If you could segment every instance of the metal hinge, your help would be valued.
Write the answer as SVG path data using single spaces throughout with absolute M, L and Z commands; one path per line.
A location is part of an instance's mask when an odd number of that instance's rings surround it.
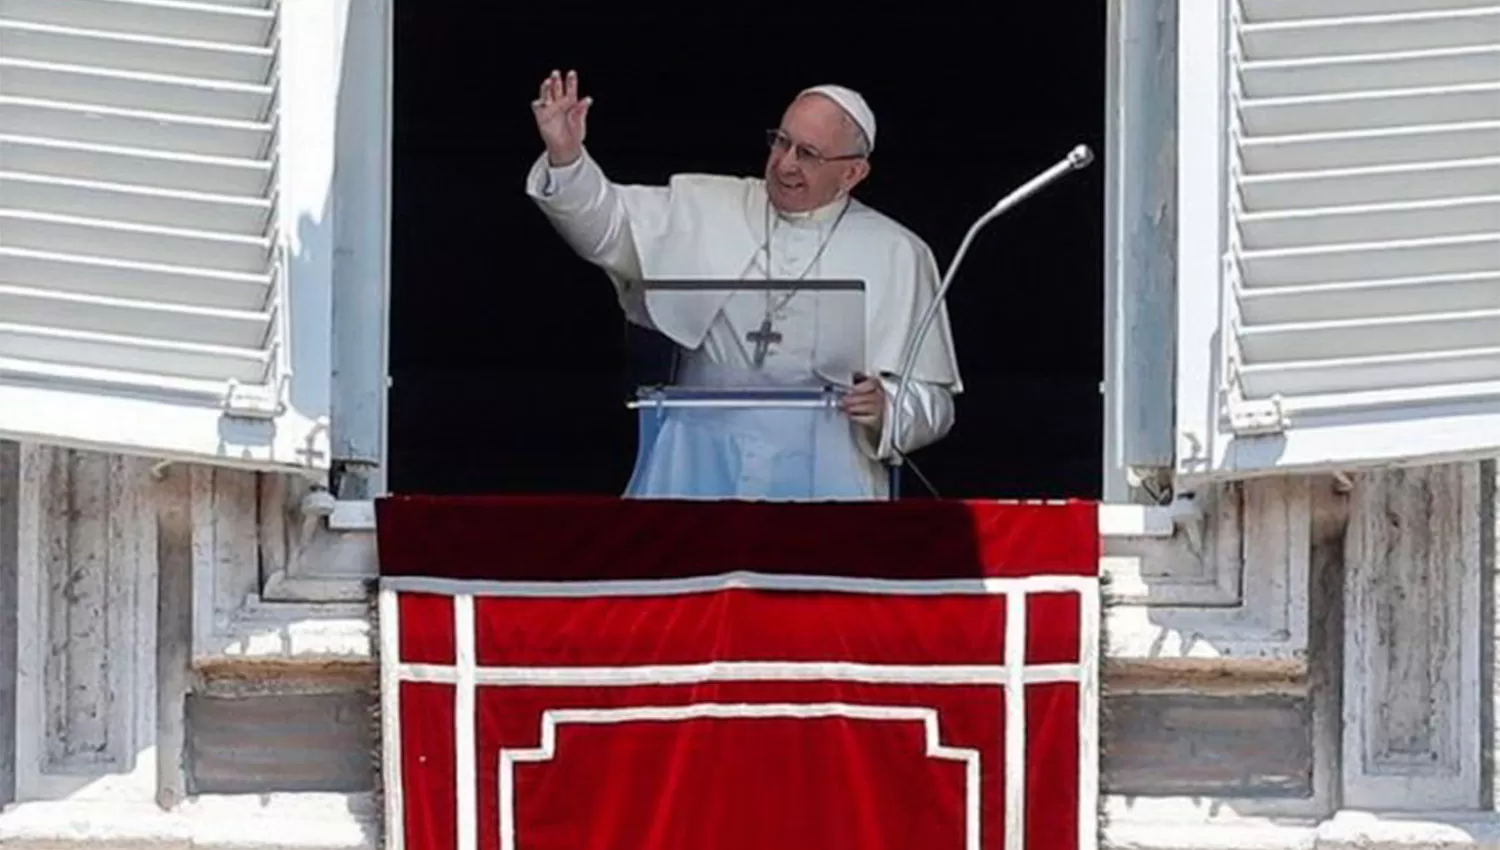
M 1284 410 L 1280 395 L 1267 400 L 1253 400 L 1236 399 L 1226 405 L 1229 430 L 1237 435 L 1261 435 L 1281 433 L 1289 427 L 1290 422 Z
M 1226 377 L 1219 389 L 1220 408 L 1222 420 L 1229 433 L 1241 436 L 1271 435 L 1284 432 L 1291 425 L 1279 394 L 1266 399 L 1246 399 L 1243 393 L 1242 377 L 1238 357 L 1232 354 L 1226 360 Z
M 239 418 L 262 420 L 271 420 L 283 415 L 287 408 L 285 393 L 289 376 L 282 375 L 273 388 L 266 386 L 246 386 L 233 379 L 228 382 L 225 393 L 222 406 L 226 415 Z

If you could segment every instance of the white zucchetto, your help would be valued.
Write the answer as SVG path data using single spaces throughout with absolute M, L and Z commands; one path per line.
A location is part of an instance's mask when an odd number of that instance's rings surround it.
M 826 84 L 812 87 L 804 90 L 799 95 L 817 94 L 831 99 L 859 126 L 866 136 L 871 152 L 875 148 L 876 122 L 872 111 L 863 96 L 851 89 L 840 85 Z

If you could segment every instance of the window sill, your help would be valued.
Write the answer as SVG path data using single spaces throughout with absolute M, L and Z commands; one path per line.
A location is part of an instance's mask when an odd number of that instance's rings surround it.
M 374 502 L 370 500 L 338 500 L 327 520 L 329 530 L 339 532 L 373 532 L 376 526 Z
M 1173 536 L 1175 523 L 1180 513 L 1178 508 L 1125 504 L 1101 504 L 1099 512 L 1099 531 L 1103 538 L 1169 538 Z M 373 500 L 342 500 L 337 502 L 327 521 L 329 530 L 337 532 L 373 532 L 376 528 L 375 510 Z

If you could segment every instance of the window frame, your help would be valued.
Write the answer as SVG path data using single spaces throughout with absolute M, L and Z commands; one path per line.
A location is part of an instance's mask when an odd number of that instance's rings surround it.
M 1105 154 L 1098 166 L 1105 168 L 1104 367 L 1103 455 L 1100 466 L 1102 502 L 1118 504 L 1158 505 L 1161 491 L 1140 486 L 1168 475 L 1174 463 L 1173 408 L 1177 288 L 1172 269 L 1170 216 L 1154 215 L 1173 206 L 1171 161 L 1159 157 L 1161 143 L 1171 139 L 1172 98 L 1161 98 L 1163 75 L 1175 82 L 1175 66 L 1136 61 L 1142 52 L 1122 49 L 1132 39 L 1160 35 L 1155 9 L 1130 6 L 1130 20 L 1120 20 L 1120 0 L 1099 0 L 1107 6 Z M 360 174 L 382 186 L 377 204 L 358 203 L 341 194 L 338 210 L 363 220 L 353 232 L 379 235 L 379 246 L 338 244 L 339 263 L 361 254 L 378 256 L 377 288 L 335 267 L 334 337 L 334 387 L 332 503 L 323 508 L 331 531 L 366 531 L 374 528 L 374 499 L 389 493 L 389 376 L 394 112 L 394 7 L 397 0 L 371 0 L 384 22 L 380 73 L 360 76 L 380 80 L 380 97 L 359 114 L 359 131 L 340 123 L 339 163 L 361 162 Z M 369 343 L 367 320 L 379 320 L 378 354 Z M 1129 250 L 1140 239 L 1162 248 L 1157 254 Z M 381 139 L 376 157 L 367 157 L 371 136 Z
M 1140 489 L 1141 481 L 1170 470 L 1174 460 L 1172 408 L 1176 281 L 1172 272 L 1170 210 L 1174 203 L 1172 160 L 1159 157 L 1162 143 L 1171 139 L 1173 98 L 1162 98 L 1164 75 L 1176 80 L 1171 50 L 1124 49 L 1147 38 L 1153 44 L 1165 35 L 1155 9 L 1136 3 L 1122 19 L 1119 0 L 1100 0 L 1107 5 L 1106 149 L 1100 163 L 1105 169 L 1105 311 L 1104 450 L 1100 471 L 1107 517 L 1100 523 L 1112 536 L 1170 536 L 1184 512 L 1159 506 L 1157 493 Z M 337 209 L 363 211 L 362 226 L 339 231 L 341 235 L 378 233 L 378 248 L 339 242 L 339 263 L 361 253 L 378 256 L 377 286 L 364 285 L 345 268 L 336 271 L 334 336 L 335 364 L 333 439 L 336 470 L 330 485 L 334 492 L 318 508 L 335 534 L 368 533 L 375 528 L 374 498 L 388 493 L 390 321 L 394 99 L 394 0 L 372 0 L 383 27 L 378 55 L 379 73 L 358 76 L 381 81 L 375 110 L 359 113 L 359 130 L 340 124 L 339 164 L 363 160 L 360 174 L 377 179 L 382 188 L 377 205 L 353 203 L 341 193 Z M 379 316 L 378 352 L 372 352 L 363 318 Z M 1164 248 L 1150 257 L 1128 250 L 1140 238 Z M 361 156 L 372 136 L 381 140 L 373 158 Z M 362 447 L 378 445 L 374 459 Z M 1157 398 L 1157 404 L 1140 405 L 1144 398 Z M 1148 55 L 1157 59 L 1149 64 L 1139 60 Z
M 350 0 L 348 14 L 350 39 L 345 41 L 344 80 L 364 83 L 344 90 L 337 140 L 334 300 L 332 331 L 333 413 L 331 427 L 333 467 L 327 485 L 337 503 L 333 513 L 339 526 L 373 508 L 372 498 L 387 493 L 390 328 L 392 179 L 394 163 L 394 0 Z M 380 329 L 372 335 L 371 323 Z
M 1221 300 L 1221 265 L 1226 241 L 1227 135 L 1219 132 L 1226 106 L 1226 10 L 1224 0 L 1179 3 L 1175 85 L 1179 104 L 1175 147 L 1177 158 L 1176 181 L 1177 215 L 1174 245 L 1178 309 L 1172 330 L 1176 348 L 1175 429 L 1178 436 L 1174 460 L 1177 478 L 1187 478 L 1207 471 L 1207 456 L 1216 427 L 1212 414 L 1223 377 L 1217 340 L 1223 314 Z M 1204 399 L 1205 391 L 1215 395 L 1215 400 Z

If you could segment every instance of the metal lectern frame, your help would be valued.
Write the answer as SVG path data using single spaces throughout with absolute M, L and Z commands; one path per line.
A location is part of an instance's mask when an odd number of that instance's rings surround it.
M 833 294 L 848 293 L 857 308 L 857 325 L 853 323 L 853 317 L 844 317 L 846 335 L 852 335 L 858 342 L 857 361 L 862 365 L 866 360 L 868 347 L 864 317 L 867 284 L 864 280 L 850 278 L 772 279 L 739 279 L 674 278 L 641 280 L 638 285 L 648 303 L 652 293 L 712 293 L 726 301 L 736 293 L 778 293 Z M 764 324 L 751 334 L 765 334 L 774 332 L 774 328 Z M 823 321 L 824 317 L 820 312 L 818 320 Z
M 701 388 L 666 385 L 639 386 L 635 398 L 626 402 L 626 407 L 639 415 L 642 410 L 674 408 L 725 409 L 766 408 L 775 409 L 836 409 L 846 391 L 831 385 L 820 388 L 781 388 L 773 389 Z M 885 464 L 889 483 L 887 501 L 900 499 L 901 471 L 900 466 Z
M 839 310 L 836 301 L 832 312 L 818 312 L 819 331 L 835 334 L 842 330 L 843 338 L 857 340 L 857 351 L 848 351 L 842 366 L 847 367 L 851 381 L 866 370 L 867 356 L 865 310 L 866 281 L 856 279 L 838 278 L 784 279 L 647 279 L 637 284 L 646 296 L 655 293 L 702 293 L 727 300 L 737 293 L 768 293 L 849 294 L 849 309 Z M 836 410 L 847 389 L 832 379 L 821 385 L 786 385 L 701 386 L 675 383 L 682 348 L 674 352 L 671 377 L 667 382 L 643 383 L 635 388 L 634 396 L 625 405 L 639 416 L 647 409 L 691 408 L 706 409 L 777 409 Z M 889 498 L 894 499 L 898 492 L 899 472 L 888 464 L 891 482 Z M 764 323 L 758 332 L 774 331 Z

